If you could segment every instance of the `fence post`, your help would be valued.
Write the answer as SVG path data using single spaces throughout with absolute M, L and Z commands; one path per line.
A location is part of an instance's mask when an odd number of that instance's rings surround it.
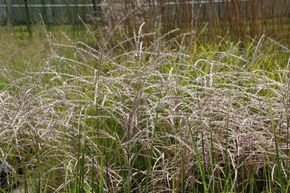
M 75 26 L 77 24 L 79 20 L 78 15 L 79 17 L 79 5 L 78 7 L 79 1 L 77 0 L 73 0 L 72 3 L 74 6 L 72 7 L 72 11 L 73 15 L 72 13 L 73 17 L 72 15 L 73 23 Z
M 46 4 L 46 0 L 40 0 L 42 1 L 38 3 L 41 3 L 42 7 L 41 6 L 41 11 L 40 12 L 44 23 L 47 24 L 48 24 L 48 18 Z
M 97 14 L 96 1 L 97 0 L 93 0 L 93 14 L 96 18 Z
M 54 24 L 54 17 L 53 10 L 54 8 L 50 6 L 48 6 L 47 9 L 47 24 L 49 25 Z M 54 0 L 51 0 L 50 3 L 52 5 L 54 5 Z
M 13 21 L 12 14 L 13 16 L 12 11 L 12 0 L 6 0 L 7 9 L 6 11 L 7 15 L 6 13 L 6 19 L 7 25 L 9 32 L 12 32 L 12 23 Z
M 28 4 L 27 0 L 24 0 L 26 13 L 27 25 L 27 30 L 29 34 L 29 38 L 30 37 L 32 36 L 31 25 L 30 16 L 29 11 Z

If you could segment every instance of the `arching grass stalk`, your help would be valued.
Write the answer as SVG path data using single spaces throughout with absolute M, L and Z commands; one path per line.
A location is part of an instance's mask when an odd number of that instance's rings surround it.
M 266 189 L 267 192 L 272 193 L 272 186 L 271 173 L 268 168 L 267 164 L 266 163 L 268 162 L 268 158 L 266 156 L 263 161 L 263 174 L 265 179 Z
M 229 138 L 229 128 L 228 123 L 227 121 L 226 127 L 224 148 L 224 162 L 225 172 L 223 188 L 224 190 L 229 191 L 230 188 L 229 187 L 230 182 L 229 182 L 231 178 L 231 170 L 230 159 L 228 154 Z
M 196 160 L 200 175 L 201 175 L 203 187 L 203 191 L 204 193 L 208 193 L 208 189 L 206 180 L 204 168 L 202 167 L 200 158 L 199 153 L 197 147 L 197 137 L 194 136 L 192 131 L 190 127 L 189 129 L 190 135 L 192 144 L 193 152 L 195 155 L 195 160 Z
M 104 176 L 103 171 L 104 167 L 104 163 L 105 159 L 104 161 L 104 156 L 101 156 L 100 160 L 100 164 L 99 179 L 99 193 L 103 193 L 104 191 L 104 179 L 103 181 Z
M 275 122 L 273 111 L 271 98 L 269 93 L 267 93 L 269 109 L 269 112 L 271 121 L 272 131 L 274 136 L 275 154 L 275 162 L 277 166 L 278 170 L 277 172 L 278 180 L 280 188 L 281 193 L 287 193 L 286 191 L 286 187 L 284 183 L 283 175 L 283 171 L 281 165 L 282 163 L 280 159 L 279 149 L 278 142 L 277 134 Z
M 211 164 L 210 169 L 211 167 L 211 174 L 212 172 L 211 177 L 212 175 L 211 184 L 210 191 L 212 192 L 216 192 L 215 189 L 215 170 L 214 170 L 216 162 L 216 158 L 214 150 L 213 137 L 213 132 L 211 127 L 210 126 L 209 124 L 210 136 L 210 151 L 211 155 L 210 160 Z

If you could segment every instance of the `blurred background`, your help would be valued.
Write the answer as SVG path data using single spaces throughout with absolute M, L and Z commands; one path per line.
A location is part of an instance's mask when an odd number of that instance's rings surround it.
M 147 24 L 144 26 L 145 31 L 157 31 L 161 33 L 165 33 L 173 29 L 179 28 L 184 31 L 188 30 L 205 31 L 208 36 L 229 34 L 235 38 L 240 39 L 259 36 L 264 34 L 283 42 L 289 43 L 290 19 L 290 0 L 0 0 L 0 23 L 12 30 L 13 26 L 25 26 L 31 36 L 31 25 L 44 22 L 47 26 L 56 25 L 76 25 L 84 23 L 100 27 L 105 27 L 109 31 L 119 26 L 123 26 L 126 33 L 130 34 L 144 22 Z

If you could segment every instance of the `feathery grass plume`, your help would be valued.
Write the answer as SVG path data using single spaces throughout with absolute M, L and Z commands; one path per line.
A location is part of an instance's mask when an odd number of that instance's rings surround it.
M 53 36 L 48 36 L 51 53 L 39 70 L 26 72 L 19 78 L 4 75 L 10 82 L 0 94 L 0 146 L 3 152 L 7 152 L 7 162 L 12 164 L 18 156 L 21 167 L 25 170 L 22 184 L 29 184 L 31 180 L 35 191 L 54 192 L 261 192 L 286 192 L 289 185 L 289 100 L 289 49 L 266 36 L 241 46 L 223 38 L 213 43 L 202 44 L 195 32 L 186 33 L 167 39 L 175 30 L 162 35 L 157 33 L 143 33 L 141 24 L 132 37 L 96 49 L 84 43 L 70 40 L 55 43 Z M 2 74 L 8 74 L 13 70 L 3 66 Z M 144 41 L 149 36 L 153 41 Z

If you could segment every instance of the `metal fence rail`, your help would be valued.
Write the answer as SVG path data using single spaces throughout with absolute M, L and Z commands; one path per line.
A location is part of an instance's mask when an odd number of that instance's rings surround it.
M 7 22 L 13 24 L 19 24 L 36 23 L 40 21 L 40 14 L 46 24 L 59 24 L 72 23 L 77 21 L 80 15 L 86 22 L 89 15 L 97 14 L 101 14 L 102 7 L 106 7 L 107 5 L 105 0 L 0 0 L 0 24 L 7 24 Z M 144 7 L 149 6 L 156 5 L 161 2 L 165 6 L 174 6 L 180 3 L 174 0 L 165 0 L 167 1 L 156 0 L 152 1 L 136 0 L 140 4 Z M 189 0 L 187 1 L 182 1 L 183 4 L 187 4 L 189 6 L 195 4 L 206 4 L 212 1 L 217 4 L 221 4 L 224 0 Z M 118 6 L 118 0 L 114 1 L 114 6 Z M 238 0 L 241 1 L 249 1 L 247 0 Z
M 46 24 L 63 24 L 80 22 L 79 16 L 86 22 L 90 22 L 90 16 L 101 16 L 104 9 L 108 6 L 112 6 L 119 7 L 127 3 L 127 1 L 113 0 L 0 0 L 0 24 L 4 25 L 25 24 L 27 25 L 40 22 L 40 15 Z M 267 16 L 270 12 L 272 17 L 279 17 L 280 13 L 288 12 L 284 16 L 289 17 L 290 13 L 289 13 L 290 0 L 283 0 L 275 0 L 276 4 L 273 4 L 274 0 L 128 0 L 128 5 L 135 4 L 143 9 L 146 7 L 158 5 L 161 10 L 161 7 L 170 7 L 167 14 L 173 14 L 176 10 L 170 8 L 176 7 L 179 5 L 182 10 L 181 12 L 190 12 L 192 19 L 196 12 L 196 5 L 197 3 L 199 8 L 198 12 L 203 17 L 208 17 L 207 10 L 214 7 L 216 14 L 214 15 L 218 18 L 223 18 L 226 13 L 231 11 L 231 8 L 225 9 L 225 3 L 238 3 L 239 9 L 238 11 L 241 16 L 244 15 L 248 17 L 251 11 L 253 16 L 256 12 L 265 16 Z M 253 11 L 250 5 L 256 2 L 258 4 L 259 10 Z M 214 2 L 215 6 L 211 6 Z M 271 7 L 272 4 L 276 6 Z
M 89 16 L 101 11 L 99 11 L 100 7 L 101 7 L 100 0 L 45 0 L 0 0 L 0 24 L 19 24 L 36 23 L 40 22 L 40 14 L 45 23 L 50 24 L 63 24 L 76 22 L 78 20 L 78 16 L 81 16 L 84 20 L 88 20 Z

